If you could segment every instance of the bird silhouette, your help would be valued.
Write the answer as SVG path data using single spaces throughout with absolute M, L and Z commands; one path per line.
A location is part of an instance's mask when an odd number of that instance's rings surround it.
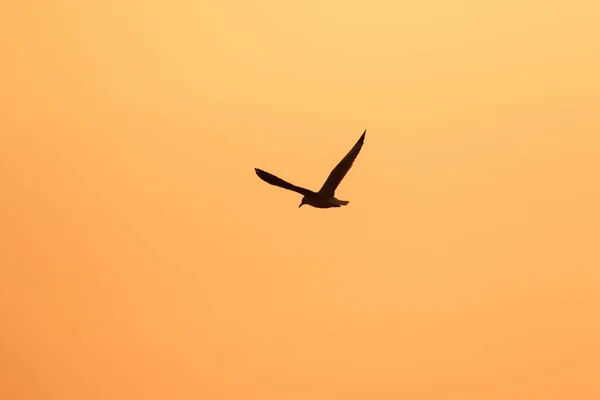
M 340 200 L 335 197 L 335 191 L 353 164 L 363 145 L 366 133 L 366 129 L 353 147 L 331 172 L 324 184 L 318 192 L 314 192 L 308 189 L 294 185 L 280 178 L 261 169 L 255 168 L 255 171 L 259 178 L 272 185 L 296 192 L 303 195 L 303 197 L 299 207 L 305 204 L 318 208 L 328 208 L 346 206 L 350 201 Z

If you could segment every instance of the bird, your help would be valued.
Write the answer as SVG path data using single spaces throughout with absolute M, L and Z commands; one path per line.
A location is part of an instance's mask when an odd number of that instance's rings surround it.
M 256 168 L 255 171 L 259 178 L 272 185 L 296 192 L 303 195 L 299 208 L 306 204 L 316 208 L 331 208 L 345 206 L 350 202 L 345 200 L 340 200 L 335 197 L 335 191 L 353 164 L 363 145 L 366 133 L 366 129 L 358 140 L 346 155 L 336 166 L 332 171 L 319 191 L 315 192 L 292 184 L 266 171 Z

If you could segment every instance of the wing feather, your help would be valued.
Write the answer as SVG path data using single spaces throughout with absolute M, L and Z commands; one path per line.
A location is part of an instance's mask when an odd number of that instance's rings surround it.
M 256 168 L 255 167 L 255 171 L 259 178 L 268 183 L 272 185 L 296 192 L 305 196 L 314 195 L 314 192 L 309 190 L 292 184 L 278 177 L 260 169 Z
M 353 164 L 363 145 L 366 133 L 366 129 L 356 143 L 343 159 L 342 159 L 332 171 L 320 190 L 319 193 L 326 196 L 333 197 L 336 189 L 339 185 Z

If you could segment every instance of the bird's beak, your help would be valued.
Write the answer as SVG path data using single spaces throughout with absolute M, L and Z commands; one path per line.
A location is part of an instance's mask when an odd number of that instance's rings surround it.
M 301 203 L 299 206 L 299 209 L 303 204 L 305 203 Z

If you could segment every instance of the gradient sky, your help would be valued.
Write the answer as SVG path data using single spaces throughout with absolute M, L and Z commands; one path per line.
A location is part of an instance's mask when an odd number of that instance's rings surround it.
M 3 3 L 0 14 L 1 85 L 0 100 L 0 361 L 0 399 L 346 399 L 600 399 L 600 189 L 600 6 L 597 1 L 325 1 L 249 1 L 22 0 Z M 252 170 L 257 166 L 298 184 L 318 190 L 331 169 L 364 131 L 368 129 L 365 146 L 336 195 L 351 202 L 346 208 L 323 210 L 298 206 L 301 196 L 264 184 Z

